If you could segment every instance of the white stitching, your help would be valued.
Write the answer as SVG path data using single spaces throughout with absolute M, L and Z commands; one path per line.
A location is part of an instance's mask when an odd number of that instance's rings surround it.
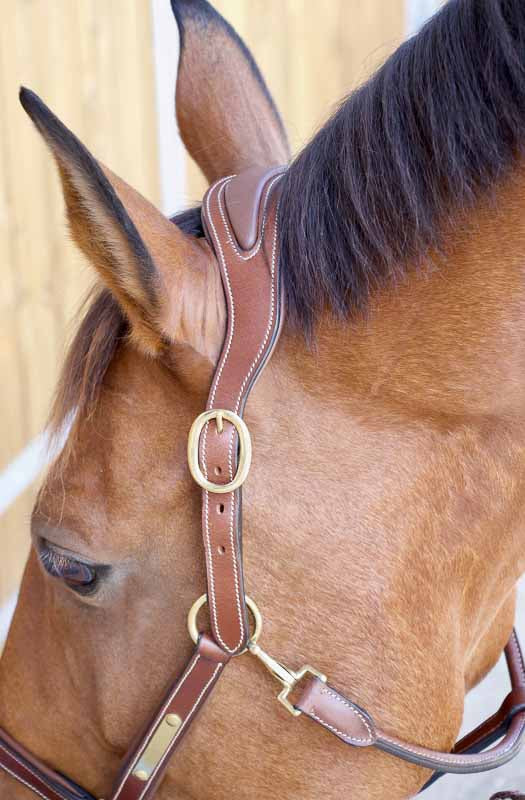
M 212 217 L 210 211 L 210 203 L 211 189 L 206 200 L 207 213 L 209 221 L 212 227 L 214 236 L 219 252 L 222 264 L 225 269 L 225 274 L 230 302 L 232 307 L 231 314 L 231 326 L 229 338 L 226 349 L 222 358 L 214 379 L 209 401 L 210 408 L 212 408 L 216 393 L 217 387 L 230 351 L 234 333 L 235 325 L 235 305 L 225 258 L 221 243 Z M 223 180 L 222 185 L 220 181 L 214 188 L 217 193 L 217 199 L 220 207 L 220 199 L 227 183 L 231 180 L 231 177 Z
M 248 257 L 243 257 L 235 245 L 226 221 L 223 204 L 223 196 L 227 185 L 232 179 L 233 175 L 223 179 L 215 184 L 208 194 L 206 201 L 207 214 L 214 240 L 226 280 L 226 285 L 230 301 L 231 313 L 228 341 L 211 389 L 208 407 L 212 409 L 223 371 L 230 353 L 235 330 L 235 302 L 224 252 L 216 227 L 210 212 L 210 197 L 215 192 L 218 206 L 227 239 L 233 249 L 242 260 L 248 260 L 256 255 L 262 244 L 267 221 L 267 205 L 271 190 L 276 181 L 280 179 L 280 174 L 271 180 L 266 188 L 263 201 L 263 216 L 259 241 L 258 245 Z M 206 554 L 210 577 L 210 605 L 218 641 L 227 652 L 232 653 L 236 651 L 244 637 L 244 622 L 241 609 L 238 565 L 235 551 L 234 530 L 235 493 L 231 494 L 229 526 L 229 536 L 231 551 L 231 563 L 233 568 L 237 611 L 240 634 L 237 644 L 232 649 L 224 642 L 219 624 L 215 594 L 214 555 L 212 550 L 209 515 L 209 495 L 205 490 L 205 504 Z M 245 386 L 254 370 L 264 351 L 273 325 L 275 302 L 275 270 L 277 234 L 277 222 L 274 233 L 271 270 L 271 300 L 269 321 L 264 339 L 245 377 L 235 404 L 235 413 L 237 413 Z M 201 449 L 205 474 L 208 478 L 206 458 L 209 423 L 204 428 Z M 233 448 L 234 436 L 231 437 L 228 449 L 228 466 L 229 480 L 233 479 Z
M 211 550 L 211 541 L 209 523 L 209 494 L 205 490 L 205 511 L 206 533 L 206 557 L 208 564 L 210 580 L 211 608 L 216 629 L 217 637 L 222 646 L 231 653 L 237 648 L 230 650 L 221 637 L 218 621 L 215 598 L 215 587 L 213 563 L 213 558 Z M 232 497 L 231 505 L 233 509 L 234 502 Z M 242 620 L 241 622 L 241 628 L 243 632 Z
M 257 364 L 265 350 L 272 329 L 275 309 L 275 284 L 277 240 L 278 227 L 276 214 L 272 247 L 271 272 L 271 290 L 269 320 L 263 341 L 244 379 L 236 400 L 234 411 L 238 413 L 240 403 L 246 385 Z M 267 217 L 267 202 L 273 185 L 283 176 L 279 175 L 273 178 L 270 182 L 265 193 L 264 200 L 264 207 L 259 244 L 263 241 Z M 234 436 L 230 440 L 228 451 L 228 460 L 230 475 L 230 479 L 232 479 L 232 470 L 233 450 Z M 220 196 L 219 198 L 219 207 L 224 227 L 228 234 L 228 230 Z
M 234 576 L 236 599 L 236 604 L 240 634 L 237 644 L 231 649 L 223 640 L 218 619 L 215 594 L 214 564 L 211 543 L 209 521 L 209 493 L 205 490 L 205 514 L 207 553 L 206 553 L 210 577 L 210 602 L 217 638 L 222 646 L 227 652 L 232 653 L 238 648 L 244 637 L 244 623 L 241 610 L 239 586 L 239 578 L 233 540 L 233 525 L 234 493 L 231 498 L 230 526 L 231 558 Z M 221 260 L 224 271 L 231 308 L 231 316 L 228 342 L 215 377 L 209 399 L 209 408 L 213 407 L 218 384 L 231 349 L 235 327 L 235 305 L 225 258 L 221 243 L 210 211 L 210 199 L 212 190 L 209 191 L 206 201 L 207 215 L 213 231 L 214 238 Z M 203 442 L 202 449 L 205 474 L 207 478 L 206 450 L 209 425 L 207 424 L 203 432 Z M 231 180 L 231 176 L 217 183 L 213 188 L 219 199 L 227 183 Z
M 227 240 L 230 245 L 239 258 L 244 261 L 252 260 L 259 251 L 263 243 L 265 230 L 267 219 L 267 203 L 270 192 L 275 182 L 281 178 L 284 173 L 279 173 L 270 181 L 265 190 L 263 201 L 263 215 L 259 240 L 256 247 L 246 256 L 238 249 L 235 241 L 231 235 L 230 227 L 227 223 L 223 207 L 220 202 L 219 209 L 225 230 Z M 228 184 L 235 176 L 231 176 L 225 180 Z
M 138 800 L 142 800 L 151 783 L 155 778 L 156 774 L 163 765 L 168 757 L 173 751 L 174 746 L 179 738 L 195 710 L 200 703 L 202 698 L 213 681 L 215 680 L 217 673 L 224 665 L 223 663 L 219 663 L 209 679 L 201 691 L 198 697 L 172 741 L 164 756 L 158 764 L 154 771 L 151 775 L 147 785 L 145 787 Z
M 362 721 L 368 732 L 368 738 L 361 738 L 352 736 L 349 734 L 339 730 L 314 713 L 315 709 L 312 709 L 311 716 L 328 728 L 338 734 L 343 736 L 351 741 L 363 743 L 372 743 L 374 740 L 373 732 L 366 718 L 352 705 L 334 692 L 328 689 L 321 690 L 321 694 L 327 694 L 346 707 Z
M 0 742 L 0 749 L 4 752 L 18 764 L 35 778 L 45 784 L 50 782 L 44 774 L 41 775 L 34 771 L 30 765 L 28 765 L 22 761 L 2 744 Z M 18 780 L 23 783 L 37 793 L 46 800 L 45 796 L 41 794 L 37 789 L 33 789 L 33 787 L 8 769 L 3 763 L 0 767 L 6 771 Z M 48 788 L 56 793 L 52 786 L 48 785 Z
M 207 200 L 207 211 L 225 271 L 230 299 L 232 307 L 232 322 L 231 333 L 225 353 L 215 378 L 210 397 L 209 406 L 213 407 L 217 388 L 227 359 L 229 355 L 234 332 L 235 318 L 234 300 L 223 250 L 209 209 L 209 194 Z M 269 322 L 264 340 L 243 382 L 235 407 L 235 412 L 237 413 L 241 396 L 245 386 L 266 345 L 272 327 L 274 311 L 275 291 L 274 281 L 275 271 L 275 262 L 278 226 L 276 221 L 275 225 L 272 250 L 271 280 L 271 297 Z M 225 216 L 222 200 L 227 183 L 231 182 L 232 176 L 224 180 L 217 193 L 217 201 L 226 234 L 235 250 L 242 259 L 242 255 L 237 251 L 229 233 L 229 229 Z M 263 240 L 267 219 L 267 205 L 270 192 L 273 186 L 283 176 L 279 174 L 271 180 L 265 192 L 264 199 L 264 208 L 261 232 L 258 248 L 260 247 Z
M 512 646 L 514 650 L 518 657 L 520 663 L 520 667 L 522 676 L 525 682 L 525 664 L 522 651 L 519 642 L 516 631 L 514 630 L 511 638 Z
M 271 275 L 271 289 L 270 312 L 269 320 L 265 336 L 257 354 L 241 386 L 239 394 L 236 403 L 235 412 L 237 413 L 242 395 L 246 385 L 253 371 L 265 349 L 273 326 L 273 321 L 275 309 L 275 284 L 274 280 L 275 272 L 275 264 L 278 226 L 276 221 L 274 232 L 272 250 Z M 277 176 L 270 186 L 281 177 Z
M 37 789 L 28 782 L 16 774 L 16 773 L 6 766 L 2 764 L 1 768 L 17 781 L 21 783 L 35 793 L 44 800 L 48 800 L 48 798 Z M 5 750 L 5 748 L 1 748 Z
M 472 755 L 458 755 L 454 758 L 446 757 L 435 755 L 431 751 L 430 754 L 422 753 L 381 733 L 378 733 L 377 742 L 385 741 L 390 743 L 395 746 L 398 750 L 410 752 L 417 756 L 421 760 L 425 759 L 428 764 L 434 761 L 458 766 L 471 764 L 482 763 L 486 761 L 497 761 L 510 750 L 513 748 L 516 742 L 520 737 L 524 727 L 522 723 L 509 743 L 495 756 L 490 752 L 474 756 Z
M 196 653 L 176 687 L 175 691 L 170 695 L 160 710 L 151 726 L 151 732 L 147 739 L 144 740 L 142 748 L 131 763 L 115 793 L 112 797 L 112 800 L 117 800 L 120 793 L 130 774 L 140 759 L 144 751 L 151 740 L 156 730 L 158 724 L 166 710 L 178 693 L 195 667 L 199 660 L 200 654 Z
M 410 752 L 422 759 L 423 758 L 430 762 L 432 761 L 456 765 L 481 763 L 493 761 L 499 761 L 501 757 L 512 749 L 523 733 L 525 726 L 525 718 L 513 737 L 502 750 L 498 751 L 495 755 L 489 751 L 487 753 L 474 756 L 464 755 L 458 755 L 454 758 L 446 757 L 431 753 L 427 755 L 419 752 L 409 746 L 394 740 L 382 733 L 378 734 L 378 741 L 382 740 L 390 743 L 400 750 Z M 515 631 L 513 631 L 510 644 L 519 658 L 521 671 L 525 679 L 525 665 Z
M 346 740 L 355 742 L 364 743 L 372 743 L 372 739 L 365 739 L 354 737 L 349 734 L 345 732 L 341 731 L 324 720 L 314 713 L 312 710 L 309 715 L 320 723 L 325 727 L 337 734 L 343 736 Z

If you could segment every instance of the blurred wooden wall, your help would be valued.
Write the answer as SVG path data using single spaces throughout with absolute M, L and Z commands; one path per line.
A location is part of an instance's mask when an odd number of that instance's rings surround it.
M 405 0 L 326 0 L 320 3 L 313 0 L 214 0 L 214 5 L 236 29 L 253 53 L 281 113 L 288 132 L 293 154 L 302 147 L 327 118 L 338 102 L 373 71 L 400 43 L 404 36 L 406 15 Z M 188 169 L 187 195 L 191 202 L 199 200 L 206 186 L 197 168 L 191 162 Z
M 0 372 L 2 379 L 0 414 L 0 474 L 43 428 L 68 332 L 68 324 L 92 276 L 69 241 L 65 230 L 62 198 L 53 161 L 18 101 L 18 88 L 21 83 L 35 90 L 83 141 L 103 161 L 157 202 L 159 192 L 156 117 L 150 7 L 147 0 L 49 0 L 3 0 L 0 33 L 0 256 L 2 275 L 0 294 Z M 17 586 L 28 545 L 28 521 L 33 499 L 33 487 L 28 488 L 1 516 L 0 607 Z
M 0 475 L 43 428 L 68 332 L 68 323 L 92 276 L 66 237 L 63 221 L 63 205 L 52 159 L 16 100 L 19 83 L 34 88 L 99 158 L 156 203 L 160 201 L 151 8 L 149 0 L 3 0 L 0 39 L 0 253 L 3 272 L 0 293 L 0 365 L 2 380 L 0 415 Z M 215 5 L 239 31 L 255 55 L 286 123 L 294 152 L 305 143 L 342 97 L 372 70 L 402 40 L 404 25 L 404 0 L 329 0 L 320 4 L 311 0 L 216 0 Z M 30 486 L 0 517 L 0 609 L 17 585 L 29 543 L 28 524 L 34 489 Z M 204 184 L 195 167 L 188 164 L 185 196 L 188 203 L 201 199 Z M 159 44 L 167 48 L 168 60 L 177 52 L 171 39 Z M 157 5 L 170 0 L 151 0 Z

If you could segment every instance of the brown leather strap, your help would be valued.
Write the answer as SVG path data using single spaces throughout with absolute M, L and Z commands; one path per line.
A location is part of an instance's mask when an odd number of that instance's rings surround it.
M 497 713 L 458 743 L 452 753 L 442 753 L 404 742 L 378 729 L 369 714 L 325 682 L 315 678 L 308 682 L 295 707 L 352 746 L 364 747 L 373 745 L 393 755 L 440 772 L 473 773 L 497 768 L 513 758 L 519 750 L 525 737 L 525 668 L 517 636 L 514 631 L 505 652 L 511 678 L 512 690 Z M 207 636 L 202 634 L 192 659 L 180 678 L 171 688 L 149 727 L 127 759 L 110 800 L 149 800 L 160 782 L 170 758 L 215 685 L 230 657 Z M 44 800 L 95 800 L 92 796 L 72 782 L 50 769 L 0 730 L 0 767 Z M 141 759 L 168 714 L 178 715 L 180 724 L 154 769 L 145 781 L 133 774 L 141 768 Z M 503 737 L 497 746 L 486 752 L 464 756 L 465 751 L 475 751 L 479 745 L 488 745 L 493 736 Z
M 479 753 L 503 737 L 508 731 L 511 721 L 518 712 L 525 711 L 525 694 L 523 684 L 525 671 L 518 638 L 514 630 L 505 652 L 506 660 L 511 680 L 512 690 L 497 712 L 460 740 L 453 749 L 452 753 Z M 423 791 L 446 774 L 437 770 L 420 790 Z
M 276 343 L 282 319 L 279 286 L 276 219 L 277 199 L 272 191 L 282 171 L 254 169 L 236 178 L 225 178 L 209 190 L 204 202 L 203 219 L 218 260 L 224 285 L 228 312 L 228 325 L 223 349 L 207 407 L 227 409 L 241 416 L 249 393 Z M 149 800 L 156 790 L 172 755 L 215 685 L 231 655 L 243 650 L 249 637 L 249 628 L 247 623 L 240 548 L 240 490 L 231 493 L 211 496 L 205 490 L 203 494 L 203 521 L 212 627 L 217 643 L 206 635 L 201 635 L 194 655 L 182 675 L 171 688 L 148 728 L 127 757 L 110 800 Z M 40 762 L 0 730 L 0 767 L 45 800 L 95 800 L 91 795 Z M 236 430 L 225 419 L 223 435 L 218 436 L 215 423 L 207 425 L 201 437 L 200 459 L 202 471 L 217 483 L 227 483 L 235 472 L 237 456 Z M 255 235 L 253 246 L 246 252 L 237 242 L 250 243 Z M 229 210 L 225 197 L 226 187 L 229 191 Z M 228 220 L 230 210 L 234 221 Z
M 128 756 L 111 796 L 112 800 L 146 800 L 152 796 L 165 771 L 171 757 L 217 682 L 225 666 L 229 660 L 229 655 L 220 649 L 210 637 L 204 634 L 200 638 L 191 660 L 181 676 L 169 690 L 148 728 L 140 740 L 139 744 Z
M 180 677 L 170 688 L 150 724 L 126 759 L 111 796 L 112 800 L 147 800 L 152 797 L 168 765 L 169 760 L 217 682 L 229 658 L 208 635 L 202 635 L 188 665 Z M 48 767 L 13 740 L 4 731 L 0 731 L 0 767 L 44 800 L 96 800 L 90 794 Z
M 216 254 L 223 280 L 228 313 L 228 324 L 222 352 L 209 395 L 207 409 L 225 409 L 241 416 L 250 390 L 270 355 L 278 335 L 281 322 L 277 252 L 276 196 L 272 190 L 280 177 L 280 171 L 251 170 L 247 175 L 221 180 L 208 191 L 203 203 L 203 218 L 208 237 Z M 225 494 L 215 494 L 203 489 L 203 535 L 207 566 L 208 598 L 213 635 L 220 646 L 231 655 L 242 652 L 249 638 L 241 554 L 241 489 Z M 215 419 L 204 426 L 200 441 L 200 466 L 206 478 L 216 483 L 225 484 L 232 480 L 236 470 L 238 438 L 235 427 L 224 419 L 224 431 L 219 435 Z M 228 187 L 236 200 L 235 210 L 243 202 L 253 208 L 253 197 L 260 197 L 256 239 L 250 250 L 242 250 L 238 242 L 243 236 L 239 226 L 245 224 L 237 213 L 237 232 L 230 222 L 225 196 Z M 248 226 L 253 225 L 251 212 L 245 221 Z
M 214 185 L 206 195 L 203 206 L 203 220 L 221 270 L 228 312 L 228 322 L 224 345 L 210 392 L 207 409 L 227 409 L 241 416 L 249 393 L 259 373 L 267 362 L 278 336 L 281 319 L 277 257 L 276 202 L 271 192 L 282 171 L 251 170 L 238 178 L 227 178 Z M 203 489 L 203 536 L 206 555 L 210 615 L 216 644 L 206 635 L 201 635 L 196 653 L 180 680 L 175 684 L 139 745 L 126 760 L 126 765 L 111 800 L 146 800 L 154 793 L 171 756 L 215 684 L 230 656 L 244 649 L 249 637 L 242 572 L 240 515 L 241 489 L 224 494 L 213 494 Z M 214 419 L 203 428 L 199 449 L 201 469 L 207 479 L 223 484 L 233 480 L 237 458 L 237 430 L 226 420 L 221 434 Z M 173 714 L 179 727 L 154 770 L 146 777 L 148 748 L 155 739 L 169 733 L 166 721 Z M 246 217 L 247 235 L 255 238 L 253 246 L 247 253 L 238 244 L 245 221 L 238 208 L 243 199 L 250 212 Z M 236 228 L 231 223 L 224 193 L 228 187 L 236 205 Z M 259 209 L 257 225 L 254 229 L 255 210 Z
M 245 175 L 220 181 L 208 191 L 203 204 L 203 220 L 221 270 L 228 311 L 228 322 L 224 345 L 211 389 L 207 409 L 227 409 L 241 416 L 249 392 L 270 354 L 278 335 L 280 321 L 279 284 L 276 247 L 276 203 L 270 206 L 271 191 L 281 172 L 251 171 Z M 147 800 L 155 790 L 172 754 L 214 685 L 231 655 L 243 649 L 249 637 L 242 572 L 239 491 L 218 495 L 203 490 L 203 536 L 206 556 L 210 613 L 216 644 L 207 636 L 201 636 L 197 651 L 182 677 L 173 688 L 138 747 L 127 760 L 122 778 L 118 782 L 111 800 Z M 201 468 L 205 476 L 215 483 L 226 483 L 232 480 L 236 468 L 237 452 L 236 429 L 224 419 L 224 431 L 219 433 L 215 420 L 203 428 L 199 450 Z M 149 746 L 162 731 L 166 718 L 173 713 L 179 717 L 180 726 L 156 768 L 145 781 L 140 779 Z M 246 221 L 253 230 L 255 209 L 260 208 L 254 244 L 249 252 L 242 251 L 237 241 L 244 220 L 237 213 L 236 229 L 230 224 L 224 190 L 234 187 L 234 201 L 252 209 Z
M 513 758 L 519 751 L 525 739 L 525 667 L 516 633 L 514 631 L 505 651 L 512 686 L 512 690 L 496 714 L 459 742 L 451 753 L 438 752 L 416 745 L 407 743 L 380 730 L 374 723 L 370 715 L 331 686 L 317 678 L 310 679 L 296 704 L 298 709 L 348 744 L 362 747 L 373 746 L 404 760 L 442 772 L 473 773 L 497 768 Z M 487 746 L 495 741 L 494 737 L 502 740 L 488 751 L 477 753 L 478 746 Z
M 224 409 L 241 417 L 249 393 L 278 340 L 282 318 L 278 263 L 277 221 L 278 193 L 275 189 L 281 170 L 266 171 L 253 169 L 236 178 L 224 178 L 210 189 L 204 201 L 203 221 L 221 270 L 228 311 L 228 323 L 224 345 L 208 400 L 208 409 Z M 249 637 L 241 558 L 240 489 L 220 494 L 203 489 L 203 524 L 212 630 L 215 641 L 207 635 L 201 635 L 191 661 L 165 697 L 152 722 L 128 755 L 110 800 L 150 800 L 155 791 L 173 754 L 232 656 L 246 648 Z M 516 755 L 525 737 L 525 668 L 517 637 L 514 632 L 505 652 L 513 689 L 497 713 L 458 743 L 452 753 L 442 753 L 406 743 L 379 730 L 369 714 L 318 677 L 310 679 L 294 707 L 352 746 L 374 746 L 397 757 L 439 771 L 469 773 L 496 768 Z M 44 800 L 95 800 L 90 794 L 43 764 L 0 730 L 0 767 Z M 222 433 L 215 418 L 203 427 L 199 445 L 199 466 L 206 479 L 222 485 L 232 480 L 237 467 L 237 431 L 225 418 Z M 285 687 L 286 699 L 308 667 L 294 674 L 259 649 L 259 657 Z M 499 743 L 484 753 L 478 751 L 500 739 Z
M 309 680 L 295 707 L 344 741 L 345 743 L 358 747 L 365 747 L 375 744 L 377 737 L 373 721 L 367 712 L 342 695 L 335 688 L 315 677 Z
M 43 800 L 95 800 L 92 795 L 79 787 L 73 782 L 51 769 L 11 738 L 8 733 L 0 728 L 0 768 L 24 785 Z

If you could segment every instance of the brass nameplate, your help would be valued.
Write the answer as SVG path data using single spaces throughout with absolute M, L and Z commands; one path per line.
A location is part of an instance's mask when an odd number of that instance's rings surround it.
M 182 719 L 176 714 L 168 714 L 162 720 L 136 765 L 133 771 L 133 776 L 144 782 L 148 781 L 165 754 L 178 732 L 182 724 Z

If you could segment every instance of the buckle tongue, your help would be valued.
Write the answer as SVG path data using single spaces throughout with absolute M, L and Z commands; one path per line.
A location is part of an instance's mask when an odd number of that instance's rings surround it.
M 226 409 L 211 409 L 200 414 L 194 421 L 189 432 L 187 449 L 188 463 L 191 474 L 197 484 L 207 491 L 214 493 L 230 493 L 240 488 L 246 479 L 250 469 L 252 454 L 251 440 L 249 431 L 243 419 L 235 413 Z M 237 471 L 230 483 L 218 484 L 211 481 L 203 474 L 199 461 L 199 449 L 200 437 L 203 429 L 211 420 L 215 420 L 217 434 L 222 435 L 224 428 L 224 420 L 230 422 L 237 431 L 239 442 L 239 454 Z

